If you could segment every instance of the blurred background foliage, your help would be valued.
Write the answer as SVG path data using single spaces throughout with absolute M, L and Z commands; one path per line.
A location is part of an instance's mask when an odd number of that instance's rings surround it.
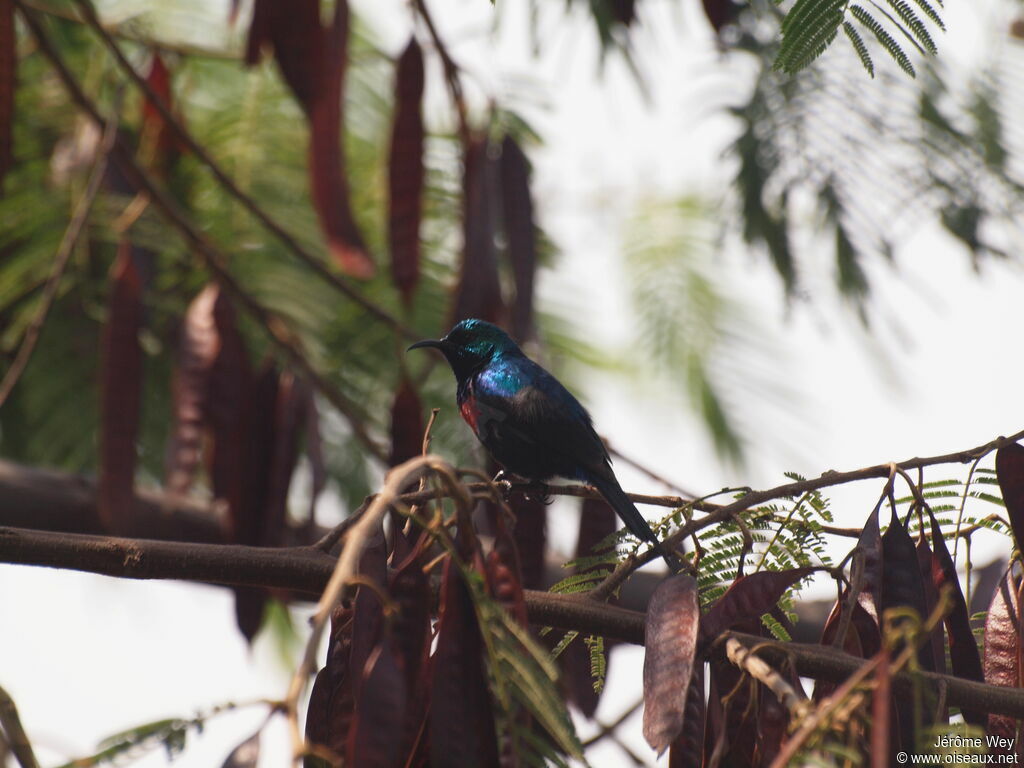
M 796 76 L 777 71 L 783 13 L 773 3 L 705 0 L 703 7 L 725 56 L 735 59 L 748 84 L 744 98 L 718 106 L 733 117 L 736 131 L 723 162 L 733 181 L 723 200 L 657 200 L 638 211 L 623 244 L 638 319 L 638 342 L 696 409 L 721 455 L 741 461 L 744 444 L 736 403 L 762 397 L 768 410 L 779 406 L 769 372 L 759 384 L 745 370 L 771 366 L 749 320 L 715 272 L 715 251 L 740 245 L 763 253 L 774 266 L 787 297 L 806 299 L 805 275 L 823 269 L 865 324 L 871 325 L 873 266 L 897 260 L 901 243 L 927 223 L 939 222 L 976 263 L 1010 256 L 1021 201 L 1019 131 L 1014 130 L 1016 50 L 976 77 L 965 77 L 907 44 L 918 77 L 911 79 L 875 51 L 872 84 L 862 69 L 864 56 L 851 45 L 835 46 Z M 307 127 L 300 108 L 269 58 L 250 70 L 241 65 L 249 6 L 229 24 L 228 7 L 186 2 L 161 4 L 122 0 L 99 4 L 100 13 L 141 72 L 159 49 L 170 70 L 175 113 L 245 191 L 313 253 L 325 253 L 307 180 Z M 430 362 L 404 360 L 405 339 L 339 294 L 254 221 L 190 152 L 174 152 L 161 172 L 174 197 L 198 225 L 230 254 L 229 270 L 245 291 L 279 316 L 298 337 L 312 365 L 353 402 L 374 436 L 383 439 L 402 371 L 410 372 L 425 405 L 448 405 L 451 381 Z M 410 309 L 404 309 L 386 273 L 387 165 L 395 58 L 380 49 L 356 14 L 352 28 L 344 139 L 354 215 L 380 269 L 356 289 L 424 336 L 440 335 L 451 321 L 451 292 L 459 277 L 462 236 L 462 163 L 454 109 L 445 122 L 427 124 L 421 279 Z M 107 185 L 67 268 L 35 354 L 0 414 L 0 447 L 7 458 L 82 472 L 96 472 L 98 350 L 120 218 L 132 199 Z M 57 247 L 96 151 L 99 133 L 76 115 L 52 69 L 19 26 L 17 101 L 13 126 L 15 157 L 0 199 L 0 352 L 9 365 L 33 316 Z M 210 275 L 180 236 L 150 206 L 131 226 L 131 242 L 153 254 L 144 289 L 145 384 L 138 447 L 140 480 L 159 482 L 171 423 L 171 378 L 181 317 Z M 108 112 L 127 80 L 109 53 L 79 21 L 74 2 L 31 0 L 38 16 L 92 99 Z M 323 402 L 328 470 L 349 506 L 369 492 L 379 468 Z M 552 306 L 541 308 L 535 350 L 564 372 L 567 359 L 615 368 L 615 352 L 591 347 L 585 330 Z M 645 23 L 644 3 L 611 0 L 586 4 L 606 55 L 631 57 L 635 31 Z M 519 115 L 470 100 L 470 121 L 482 134 L 510 132 L 526 147 L 542 139 Z M 462 426 L 447 418 L 436 425 L 437 449 L 465 463 L 476 455 Z M 258 324 L 240 314 L 239 325 L 253 364 L 281 357 Z M 128 87 L 120 108 L 121 127 L 144 152 L 142 98 Z M 544 212 L 537 213 L 541 263 L 554 266 L 558 253 L 542 231 Z M 511 268 L 503 263 L 501 279 L 509 292 Z

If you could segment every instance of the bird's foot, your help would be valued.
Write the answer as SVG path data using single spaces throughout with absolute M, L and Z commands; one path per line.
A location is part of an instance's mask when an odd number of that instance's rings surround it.
M 512 484 L 504 470 L 500 470 L 491 481 L 494 485 L 498 487 L 502 495 L 503 501 L 508 502 L 511 496 L 512 490 Z
M 553 503 L 553 496 L 547 491 L 547 486 L 540 482 L 541 492 L 533 492 L 524 494 L 524 498 L 530 501 L 537 501 L 547 506 Z

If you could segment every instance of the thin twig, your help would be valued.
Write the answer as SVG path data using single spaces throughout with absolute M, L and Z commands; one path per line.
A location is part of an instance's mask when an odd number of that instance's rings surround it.
M 717 508 L 701 519 L 690 521 L 664 540 L 664 544 L 671 548 L 696 531 L 729 519 L 732 515 L 771 500 L 779 498 L 790 498 L 806 492 L 862 480 L 888 477 L 893 466 L 907 470 L 942 464 L 963 463 L 974 461 L 1002 447 L 1024 439 L 1024 429 L 1006 437 L 1001 436 L 977 447 L 952 453 L 928 457 L 917 457 L 899 462 L 889 462 L 846 472 L 829 471 L 816 478 L 789 483 L 761 491 L 754 491 L 729 504 Z M 596 599 L 606 599 L 637 569 L 659 556 L 655 550 L 648 550 L 620 563 L 607 578 L 590 593 Z
M 312 545 L 315 548 L 327 553 L 343 538 L 348 531 L 365 511 L 369 505 L 370 501 L 367 498 L 362 505 L 340 523 L 324 535 Z
M 807 740 L 846 697 L 871 674 L 881 662 L 881 656 L 877 655 L 858 668 L 831 696 L 827 697 L 815 711 L 804 720 L 797 732 L 786 741 L 772 763 L 770 768 L 785 768 L 799 751 Z
M 601 729 L 594 735 L 582 742 L 582 747 L 585 750 L 606 737 L 614 733 L 623 723 L 637 712 L 645 703 L 642 698 L 625 710 L 613 721 L 607 724 L 597 723 Z
M 779 700 L 791 713 L 794 717 L 804 717 L 810 709 L 805 695 L 791 686 L 781 674 L 756 655 L 756 648 L 749 648 L 731 637 L 726 639 L 726 656 L 732 663 L 763 684 L 776 695 Z
M 179 54 L 185 56 L 224 60 L 242 60 L 242 53 L 239 49 L 234 51 L 224 48 L 215 48 L 181 42 L 171 42 L 148 36 L 130 28 L 133 24 L 130 18 L 127 22 L 103 21 L 103 29 L 110 34 L 130 42 L 163 52 Z M 55 6 L 35 0 L 21 0 L 24 4 L 41 13 L 66 20 L 81 23 L 82 19 L 68 8 Z
M 427 8 L 425 0 L 414 0 L 413 5 L 424 22 L 442 63 L 446 81 L 457 113 L 460 138 L 464 147 L 468 146 L 471 133 L 467 114 L 467 110 L 460 78 L 460 69 L 451 56 L 435 25 L 431 15 Z
M 667 488 L 678 492 L 684 497 L 688 499 L 693 500 L 697 498 L 697 494 L 690 492 L 631 457 L 624 454 L 619 450 L 606 442 L 609 454 L 655 481 L 661 484 Z
M 432 470 L 450 478 L 452 484 L 449 489 L 458 498 L 454 470 L 438 456 L 428 455 L 414 458 L 396 467 L 388 474 L 383 487 L 349 531 L 340 556 L 320 599 L 312 621 L 312 628 L 301 663 L 292 678 L 285 701 L 296 763 L 305 753 L 305 743 L 299 728 L 298 705 L 308 679 L 316 669 L 319 644 L 332 612 L 341 600 L 344 591 L 356 575 L 359 561 L 375 530 L 392 504 L 400 495 L 401 489 L 427 471 Z
M 135 69 L 121 50 L 118 44 L 103 26 L 89 0 L 75 0 L 86 24 L 91 27 L 111 53 L 120 66 L 153 106 L 181 143 L 204 165 L 208 168 L 218 183 L 273 235 L 318 276 L 367 312 L 410 340 L 419 340 L 420 334 L 405 326 L 395 317 L 369 300 L 326 266 L 323 261 L 309 252 L 227 174 L 201 144 L 195 140 L 187 129 L 146 81 Z
M 33 352 L 50 309 L 55 299 L 65 269 L 73 253 L 90 214 L 93 204 L 101 186 L 109 158 L 117 133 L 118 120 L 115 109 L 107 121 L 100 149 L 92 168 L 85 189 L 76 206 L 57 251 L 35 315 L 27 328 L 15 359 L 0 383 L 0 407 L 6 401 L 24 370 Z
M 11 749 L 22 768 L 39 768 L 30 742 L 22 726 L 15 703 L 11 696 L 0 686 L 0 727 Z
M 980 462 L 983 457 L 978 457 L 971 465 L 965 484 L 958 515 L 955 530 L 953 551 L 951 555 L 953 562 L 956 562 L 961 527 L 971 483 L 975 472 Z

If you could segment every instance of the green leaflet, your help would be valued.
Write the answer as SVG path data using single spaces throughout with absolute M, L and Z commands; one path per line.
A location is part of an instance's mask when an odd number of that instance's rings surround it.
M 843 11 L 846 5 L 846 0 L 829 0 L 825 3 L 818 0 L 798 0 L 782 24 L 782 42 L 774 65 L 776 69 L 789 73 L 797 72 L 821 55 L 835 37 L 838 29 L 843 20 Z
M 866 45 L 854 26 L 849 22 L 843 21 L 843 29 L 855 51 L 862 65 L 871 77 L 874 78 L 874 65 Z
M 518 709 L 525 708 L 554 741 L 558 750 L 580 761 L 584 760 L 582 747 L 557 686 L 558 672 L 551 655 L 497 603 L 486 594 L 479 576 L 463 568 L 463 575 L 470 590 L 488 655 L 488 666 L 493 683 L 495 703 L 499 711 L 498 720 L 513 737 L 530 744 L 537 754 L 533 756 L 543 766 L 545 760 L 555 760 L 556 754 L 551 745 L 540 741 L 530 741 L 522 731 L 514 726 Z
M 864 40 L 850 19 L 856 22 L 869 31 L 903 71 L 912 77 L 916 77 L 916 70 L 907 53 L 890 32 L 875 16 L 860 5 L 851 5 L 849 0 L 797 0 L 783 20 L 781 26 L 782 40 L 774 62 L 774 69 L 792 74 L 806 68 L 828 48 L 836 37 L 841 26 L 856 55 L 869 76 L 874 77 L 875 66 Z M 884 17 L 894 30 L 903 35 L 915 49 L 923 55 L 935 55 L 938 49 L 926 20 L 943 32 L 946 28 L 936 7 L 926 0 L 914 0 L 917 9 L 907 0 L 868 0 L 878 14 Z
M 590 672 L 593 679 L 593 687 L 596 692 L 600 693 L 604 686 L 607 668 L 607 656 L 605 650 L 604 638 L 599 636 L 589 636 L 583 640 L 588 649 L 590 660 Z
M 916 71 L 908 56 L 895 40 L 878 21 L 859 5 L 850 6 L 850 12 L 856 20 L 873 33 L 879 43 L 889 54 L 905 73 L 912 77 L 916 77 Z

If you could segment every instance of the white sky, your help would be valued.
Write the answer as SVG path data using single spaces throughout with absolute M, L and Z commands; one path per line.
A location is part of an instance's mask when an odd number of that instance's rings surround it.
M 621 450 L 702 493 L 736 482 L 761 487 L 781 482 L 784 469 L 808 474 L 961 449 L 1017 430 L 1024 420 L 1020 403 L 1024 360 L 1017 352 L 1022 274 L 1017 266 L 987 264 L 980 278 L 973 274 L 965 257 L 936 232 L 920 232 L 900 255 L 898 274 L 874 269 L 880 296 L 910 341 L 900 342 L 881 326 L 891 368 L 880 366 L 855 326 L 825 298 L 810 311 L 785 312 L 777 280 L 761 259 L 737 253 L 723 255 L 736 292 L 780 346 L 780 378 L 791 381 L 803 419 L 793 435 L 777 435 L 778 425 L 751 423 L 752 462 L 743 472 L 720 466 L 694 418 L 663 400 L 636 397 L 631 383 L 602 374 L 587 379 L 583 393 L 599 427 Z M 541 14 L 542 57 L 531 58 L 524 14 L 516 3 L 499 3 L 506 17 L 497 41 L 488 34 L 493 10 L 487 0 L 433 0 L 430 5 L 452 52 L 477 84 L 470 92 L 491 95 L 527 114 L 547 141 L 535 154 L 537 210 L 564 255 L 541 277 L 540 298 L 556 308 L 568 302 L 591 314 L 574 318 L 610 346 L 627 344 L 631 313 L 622 287 L 619 247 L 623 218 L 645 194 L 721 193 L 725 123 L 707 114 L 734 87 L 694 2 L 678 12 L 669 0 L 645 0 L 636 49 L 652 98 L 645 103 L 625 67 L 613 56 L 599 77 L 594 31 L 582 17 L 565 24 L 559 2 Z M 40 569 L 0 566 L 0 600 L 7 628 L 0 636 L 0 683 L 13 695 L 45 765 L 91 751 L 100 737 L 159 717 L 182 716 L 217 703 L 283 695 L 288 673 L 264 637 L 249 652 L 235 629 L 230 592 L 216 588 L 125 581 Z M 214 721 L 176 763 L 187 768 L 215 766 L 262 722 L 258 709 Z M 945 14 L 952 33 L 939 43 L 943 55 L 969 63 L 994 44 L 963 4 L 950 3 Z M 599 717 L 609 722 L 638 697 L 639 648 L 617 650 Z M 410 31 L 409 14 L 403 0 L 362 0 L 353 3 L 388 50 L 399 51 Z M 858 525 L 873 505 L 878 484 L 832 494 L 840 524 Z M 288 741 L 278 723 L 268 730 L 261 766 L 282 766 Z M 625 764 L 622 753 L 610 746 L 592 755 L 595 768 Z M 658 486 L 622 467 L 623 485 L 638 491 L 658 492 Z M 635 719 L 623 728 L 635 753 L 650 756 Z M 444 94 L 434 84 L 429 117 L 444 120 Z M 568 545 L 574 525 L 563 525 L 553 536 Z M 158 754 L 140 765 L 164 765 Z

